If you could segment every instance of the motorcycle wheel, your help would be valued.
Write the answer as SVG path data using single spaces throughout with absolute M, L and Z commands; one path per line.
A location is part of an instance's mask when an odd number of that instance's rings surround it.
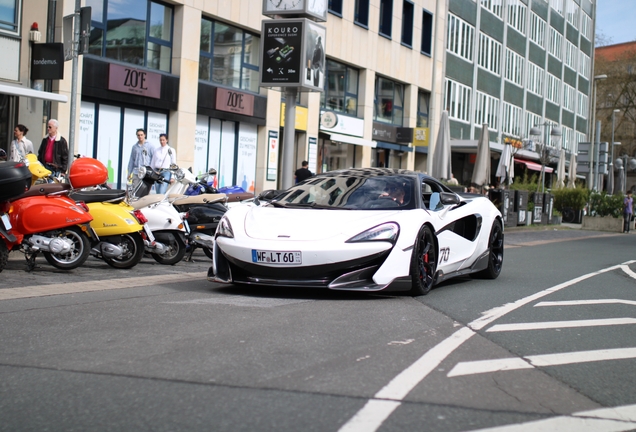
M 6 245 L 2 239 L 0 237 L 0 273 L 5 268 L 8 262 L 9 251 Z
M 166 245 L 168 249 L 163 255 L 153 253 L 152 256 L 157 263 L 164 265 L 173 265 L 182 260 L 186 252 L 186 246 L 179 236 L 179 232 L 164 232 L 162 233 L 156 233 L 155 236 L 156 240 Z
M 139 263 L 143 257 L 144 253 L 144 242 L 140 233 L 131 233 L 117 236 L 118 240 L 113 242 L 115 244 L 121 247 L 124 251 L 123 255 L 118 258 L 104 258 L 104 261 L 113 268 L 122 269 L 128 269 L 133 267 Z M 108 241 L 108 237 L 102 240 Z
M 203 251 L 208 258 L 213 259 L 213 254 L 212 250 L 206 247 L 202 247 Z
M 59 269 L 66 270 L 74 269 L 82 265 L 87 259 L 90 253 L 91 245 L 88 237 L 77 225 L 60 230 L 57 236 L 73 241 L 73 249 L 68 253 L 59 253 L 43 252 L 43 254 L 48 263 Z

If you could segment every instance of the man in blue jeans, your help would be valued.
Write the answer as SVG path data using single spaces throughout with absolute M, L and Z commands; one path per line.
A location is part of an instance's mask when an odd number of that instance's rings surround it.
M 623 213 L 624 217 L 624 228 L 623 233 L 629 233 L 631 223 L 631 219 L 633 214 L 633 203 L 632 192 L 631 190 L 627 192 L 627 196 L 624 199 L 623 207 L 624 207 Z

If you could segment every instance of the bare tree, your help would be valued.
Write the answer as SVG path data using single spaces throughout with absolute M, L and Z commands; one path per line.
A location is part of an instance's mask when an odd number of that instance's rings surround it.
M 595 34 L 595 47 L 599 47 L 611 45 L 613 44 L 613 39 L 605 34 L 602 30 L 603 29 L 598 28 Z

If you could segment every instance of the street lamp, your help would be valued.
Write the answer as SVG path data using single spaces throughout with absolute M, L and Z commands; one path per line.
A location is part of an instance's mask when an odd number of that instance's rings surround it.
M 592 116 L 590 140 L 590 145 L 589 166 L 590 168 L 588 176 L 588 186 L 591 190 L 596 188 L 596 179 L 597 175 L 595 169 L 595 162 L 594 158 L 596 141 L 600 142 L 600 128 L 599 126 L 595 132 L 596 121 L 595 117 L 596 109 L 596 104 L 597 82 L 608 78 L 609 77 L 605 74 L 594 76 L 593 89 L 593 99 Z M 597 133 L 599 137 L 597 141 L 596 135 Z
M 632 171 L 636 170 L 636 158 L 628 159 L 628 155 L 624 154 L 616 159 L 614 162 L 619 171 L 619 175 L 621 192 L 625 193 L 627 189 L 627 173 L 628 169 Z
M 611 142 L 610 147 L 611 157 L 609 158 L 608 177 L 607 189 L 609 194 L 613 194 L 614 186 L 614 173 L 613 169 L 614 151 L 614 146 L 616 143 L 614 142 L 615 126 L 615 114 L 621 110 L 615 109 L 612 113 L 612 123 Z
M 549 144 L 547 134 L 547 127 L 551 127 L 550 137 L 555 138 L 562 138 L 562 129 L 555 124 L 548 122 L 544 123 L 534 125 L 530 130 L 529 135 L 534 136 L 541 136 L 542 134 L 540 127 L 543 127 L 545 132 L 545 140 L 541 146 L 540 154 L 541 167 L 540 182 L 541 192 L 544 192 L 545 176 L 545 165 L 548 161 L 549 156 L 550 152 Z M 539 191 L 537 187 L 537 192 Z

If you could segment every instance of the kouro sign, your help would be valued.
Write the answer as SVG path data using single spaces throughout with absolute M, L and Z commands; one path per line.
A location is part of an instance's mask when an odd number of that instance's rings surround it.
M 109 64 L 109 71 L 108 89 L 121 92 L 158 99 L 161 97 L 161 75 L 153 72 L 115 64 Z

